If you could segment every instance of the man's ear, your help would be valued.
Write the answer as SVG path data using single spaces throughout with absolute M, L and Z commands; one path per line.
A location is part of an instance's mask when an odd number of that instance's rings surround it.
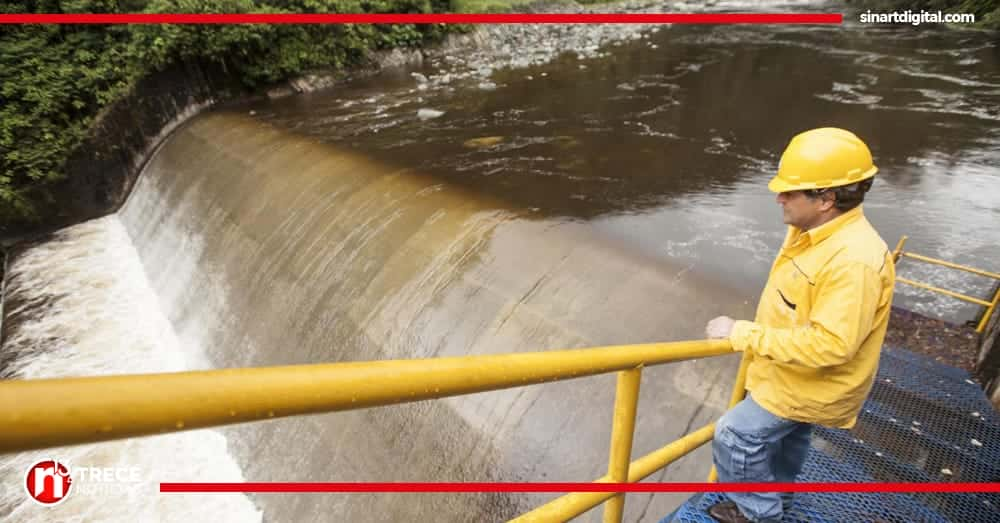
M 823 212 L 829 211 L 835 207 L 836 199 L 836 194 L 832 191 L 828 191 L 823 194 L 820 206 L 820 210 Z

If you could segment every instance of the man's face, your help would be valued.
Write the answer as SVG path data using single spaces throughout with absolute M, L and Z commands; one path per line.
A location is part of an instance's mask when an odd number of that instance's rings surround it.
M 805 230 L 812 228 L 814 224 L 820 220 L 823 209 L 823 198 L 810 198 L 802 191 L 790 191 L 777 194 L 776 199 L 777 203 L 782 207 L 784 223 Z

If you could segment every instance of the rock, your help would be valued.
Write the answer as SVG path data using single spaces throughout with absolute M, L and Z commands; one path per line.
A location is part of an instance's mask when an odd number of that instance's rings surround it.
M 497 86 L 496 84 L 490 81 L 485 81 L 487 82 L 482 82 L 478 84 L 478 88 L 482 89 L 483 90 L 494 90 L 498 87 Z
M 288 84 L 294 91 L 300 93 L 307 92 L 312 92 L 333 86 L 337 81 L 337 77 L 335 72 L 317 74 L 306 74 L 289 80 Z
M 411 75 L 418 83 L 422 85 L 427 83 L 429 82 L 428 78 L 424 75 L 420 73 L 416 72 L 412 72 Z
M 295 91 L 289 86 L 286 85 L 266 90 L 266 94 L 269 99 L 276 99 L 281 98 L 295 94 Z
M 385 50 L 372 53 L 371 57 L 373 62 L 377 64 L 380 69 L 385 69 L 412 66 L 420 66 L 423 62 L 423 56 L 419 49 L 407 50 L 400 48 L 395 48 L 391 50 Z
M 443 115 L 444 111 L 437 110 L 428 108 L 422 108 L 417 111 L 417 117 L 421 120 L 427 120 L 437 118 Z

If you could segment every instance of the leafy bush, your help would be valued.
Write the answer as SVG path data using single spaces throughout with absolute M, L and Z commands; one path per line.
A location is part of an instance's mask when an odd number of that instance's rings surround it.
M 369 50 L 420 45 L 443 36 L 447 29 L 441 25 L 250 25 L 38 25 L 0 26 L 0 230 L 10 223 L 42 220 L 38 211 L 47 200 L 52 184 L 64 178 L 66 159 L 82 142 L 101 109 L 124 95 L 143 76 L 187 60 L 220 63 L 250 88 L 279 81 L 314 68 L 345 67 L 357 63 Z M 447 11 L 451 4 L 446 0 L 0 0 L 0 13 L 385 13 L 423 13 Z

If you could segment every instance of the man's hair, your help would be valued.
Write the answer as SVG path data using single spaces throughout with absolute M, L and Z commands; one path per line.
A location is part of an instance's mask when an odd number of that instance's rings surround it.
M 835 197 L 835 208 L 842 212 L 848 211 L 858 206 L 863 202 L 865 195 L 870 189 L 875 178 L 869 178 L 849 185 L 823 189 L 816 189 L 806 190 L 805 193 L 808 197 L 815 199 L 821 197 L 824 193 L 831 192 Z

